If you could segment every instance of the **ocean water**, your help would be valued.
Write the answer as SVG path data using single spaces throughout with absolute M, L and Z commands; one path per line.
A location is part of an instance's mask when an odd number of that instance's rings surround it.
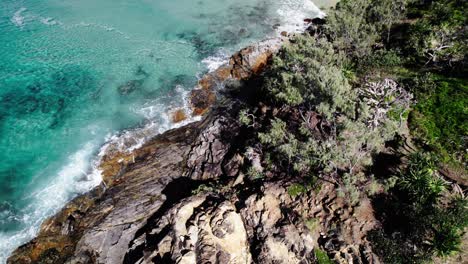
M 226 60 L 230 54 L 242 47 L 283 31 L 301 30 L 304 18 L 317 16 L 320 12 L 310 0 L 36 0 L 0 0 L 0 263 L 4 263 L 9 253 L 15 248 L 33 238 L 43 220 L 61 208 L 66 202 L 100 183 L 100 173 L 95 168 L 102 146 L 109 141 L 137 138 L 133 147 L 143 142 L 147 137 L 171 128 L 167 112 L 184 105 L 187 92 L 196 84 L 197 78 Z

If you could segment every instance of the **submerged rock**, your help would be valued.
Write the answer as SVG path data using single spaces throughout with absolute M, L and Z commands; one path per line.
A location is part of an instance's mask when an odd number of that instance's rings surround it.
M 140 89 L 142 86 L 144 82 L 144 80 L 131 80 L 126 83 L 118 87 L 118 92 L 122 95 L 127 95 L 132 93 L 136 90 Z

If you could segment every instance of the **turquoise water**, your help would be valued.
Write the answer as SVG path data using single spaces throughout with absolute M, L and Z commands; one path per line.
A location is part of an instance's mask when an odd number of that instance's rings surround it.
M 0 243 L 0 263 L 4 262 L 11 250 L 32 238 L 43 220 L 55 212 L 71 198 L 88 190 L 100 182 L 99 172 L 92 169 L 101 146 L 110 139 L 133 134 L 121 131 L 135 131 L 134 128 L 143 127 L 152 129 L 153 133 L 161 132 L 171 127 L 167 117 L 167 111 L 184 104 L 184 94 L 196 84 L 197 77 L 215 66 L 235 50 L 284 30 L 292 31 L 302 28 L 302 18 L 316 16 L 318 11 L 310 0 L 52 0 L 0 0 L 0 135 Z M 278 29 L 272 29 L 275 24 L 280 24 Z

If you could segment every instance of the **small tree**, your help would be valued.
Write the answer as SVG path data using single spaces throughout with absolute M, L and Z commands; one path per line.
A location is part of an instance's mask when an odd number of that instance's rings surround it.
M 398 130 L 400 119 L 389 118 L 389 113 L 396 108 L 406 110 L 412 97 L 393 81 L 388 79 L 381 82 L 368 82 L 362 87 L 353 89 L 341 68 L 345 60 L 342 54 L 334 49 L 332 44 L 325 38 L 318 36 L 301 36 L 293 39 L 291 44 L 285 47 L 275 59 L 271 69 L 272 73 L 268 76 L 265 87 L 276 103 L 282 103 L 297 109 L 300 114 L 303 123 L 299 131 L 295 131 L 288 127 L 287 123 L 277 118 L 271 121 L 271 130 L 258 134 L 262 143 L 273 148 L 280 160 L 285 161 L 298 172 L 307 174 L 311 170 L 320 170 L 326 173 L 336 174 L 342 170 L 352 174 L 356 168 L 371 162 L 371 154 L 383 147 L 385 141 L 391 139 Z
M 328 34 L 333 40 L 333 44 L 336 48 L 345 52 L 354 62 L 371 54 L 372 52 L 372 47 L 378 38 L 376 26 L 367 22 L 368 12 L 372 2 L 371 0 L 342 0 L 337 5 L 336 9 L 327 16 L 327 23 L 325 27 L 327 36 Z
M 406 7 L 408 3 L 408 0 L 374 0 L 371 4 L 369 14 L 369 18 L 370 22 L 376 26 L 378 30 L 382 32 L 386 31 L 386 42 L 389 43 L 390 41 L 390 35 L 392 26 L 403 19 L 405 16 Z

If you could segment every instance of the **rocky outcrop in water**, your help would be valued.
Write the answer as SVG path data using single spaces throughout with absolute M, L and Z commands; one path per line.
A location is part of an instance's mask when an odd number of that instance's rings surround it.
M 245 48 L 232 56 L 228 64 L 222 66 L 213 72 L 208 73 L 200 80 L 196 89 L 192 90 L 190 97 L 190 103 L 193 111 L 193 115 L 203 115 L 216 100 L 216 92 L 224 85 L 226 81 L 233 81 L 246 80 L 252 76 L 260 74 L 268 64 L 268 61 L 272 54 L 279 50 L 283 42 L 287 40 L 286 38 L 276 38 L 261 42 L 255 45 Z
M 363 201 L 358 205 L 351 205 L 337 195 L 336 185 L 324 182 L 320 190 L 310 190 L 298 196 L 288 193 L 290 182 L 277 179 L 256 181 L 239 169 L 247 162 L 261 166 L 256 161 L 259 154 L 252 148 L 244 153 L 244 135 L 237 116 L 240 106 L 239 100 L 223 96 L 214 103 L 220 83 L 245 81 L 261 73 L 271 56 L 280 46 L 281 40 L 275 40 L 245 49 L 233 56 L 229 64 L 206 76 L 199 82 L 199 87 L 192 92 L 191 103 L 195 114 L 206 113 L 202 120 L 154 137 L 132 153 L 110 152 L 102 159 L 103 184 L 88 193 L 73 200 L 58 213 L 43 223 L 40 232 L 36 238 L 16 250 L 9 259 L 9 263 L 316 263 L 314 250 L 319 247 L 326 249 L 330 256 L 340 263 L 378 263 L 365 238 L 365 233 L 377 225 L 369 201 Z M 248 84 L 236 83 L 241 90 L 250 89 Z

